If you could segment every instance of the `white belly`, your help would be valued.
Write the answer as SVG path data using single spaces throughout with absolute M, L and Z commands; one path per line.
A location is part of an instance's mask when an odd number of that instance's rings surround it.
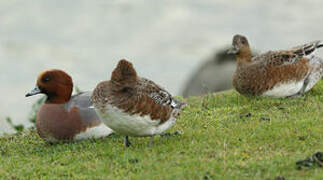
M 282 84 L 280 84 L 276 85 L 273 89 L 269 90 L 262 94 L 262 96 L 266 96 L 277 97 L 285 97 L 294 95 L 298 93 L 301 89 L 304 83 L 303 79 L 302 81 L 293 81 Z
M 144 116 L 140 116 L 136 114 L 134 115 L 130 115 L 119 109 L 110 105 L 107 105 L 107 106 L 104 111 L 104 112 L 96 109 L 97 113 L 101 119 L 104 123 L 116 132 L 120 133 L 121 134 L 132 136 L 151 136 L 157 134 L 159 134 L 166 130 L 174 124 L 175 120 L 173 116 L 168 120 L 162 124 L 159 124 L 161 120 L 152 120 L 149 115 Z
M 113 130 L 108 127 L 103 123 L 100 124 L 100 125 L 86 129 L 86 131 L 79 134 L 75 136 L 74 140 L 80 140 L 85 139 L 98 138 L 105 137 L 113 133 Z

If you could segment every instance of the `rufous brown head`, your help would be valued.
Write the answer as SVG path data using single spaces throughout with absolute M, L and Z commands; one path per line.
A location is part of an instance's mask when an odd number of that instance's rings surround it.
M 46 103 L 52 103 L 59 104 L 68 102 L 70 100 L 73 88 L 73 84 L 72 79 L 68 74 L 61 70 L 55 69 L 51 70 L 48 70 L 41 73 L 38 77 L 36 86 L 33 90 L 26 94 L 26 97 L 32 96 L 38 94 L 45 94 L 47 97 Z

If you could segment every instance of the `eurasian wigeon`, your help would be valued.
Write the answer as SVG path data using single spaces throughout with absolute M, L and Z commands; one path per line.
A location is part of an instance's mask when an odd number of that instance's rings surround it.
M 91 108 L 92 105 L 90 99 L 92 92 L 84 92 L 72 96 L 73 84 L 72 79 L 68 74 L 61 70 L 54 69 L 42 72 L 38 77 L 36 87 L 25 96 L 27 97 L 42 93 L 47 96 L 45 103 L 41 106 L 38 113 L 37 112 L 36 125 L 37 131 L 40 137 L 49 142 L 65 141 L 69 141 L 93 138 L 105 137 L 112 133 L 112 130 L 102 123 L 93 108 Z
M 95 109 L 101 120 L 108 126 L 116 132 L 125 135 L 125 139 L 124 143 L 126 147 L 130 146 L 130 141 L 128 140 L 128 136 L 151 136 L 149 146 L 152 146 L 153 136 L 159 134 L 171 127 L 175 122 L 180 110 L 185 104 L 175 99 L 167 91 L 156 84 L 152 81 L 138 76 L 132 64 L 125 60 L 120 60 L 117 66 L 112 73 L 111 80 L 102 82 L 98 84 L 94 91 L 91 99 Z
M 233 85 L 238 92 L 244 95 L 256 95 L 276 97 L 294 97 L 299 96 L 310 90 L 323 76 L 323 60 L 314 54 L 315 50 L 323 46 L 321 42 L 317 41 L 292 48 L 288 50 L 270 51 L 254 57 L 251 56 L 251 52 L 247 38 L 241 35 L 234 35 L 232 45 L 234 46 L 228 52 L 236 55 L 237 63 L 237 68 L 233 78 Z

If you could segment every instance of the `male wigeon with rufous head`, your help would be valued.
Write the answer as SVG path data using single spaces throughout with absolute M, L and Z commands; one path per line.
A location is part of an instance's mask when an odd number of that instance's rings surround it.
M 315 52 L 318 48 L 323 47 L 323 43 L 320 41 L 316 41 L 302 45 L 286 50 L 269 51 L 260 55 L 252 57 L 251 52 L 247 38 L 241 35 L 234 35 L 232 43 L 232 49 L 230 49 L 228 53 L 235 54 L 237 61 L 237 68 L 233 78 L 233 85 L 238 92 L 244 95 L 255 95 L 275 97 L 297 97 L 302 95 L 313 87 L 323 76 L 323 59 L 315 55 Z
M 68 141 L 72 141 L 84 139 L 97 138 L 108 136 L 112 133 L 112 130 L 102 123 L 93 108 L 91 108 L 92 105 L 90 99 L 92 92 L 83 92 L 72 96 L 73 86 L 72 78 L 62 70 L 54 69 L 42 72 L 38 77 L 36 87 L 30 92 L 26 94 L 26 97 L 38 94 L 45 94 L 47 98 L 44 104 L 40 108 L 36 120 L 36 128 L 38 133 L 41 138 L 49 142 Z
M 136 71 L 131 63 L 126 60 L 120 60 L 117 66 L 112 73 L 110 80 L 99 83 L 95 89 L 91 98 L 93 105 L 102 121 L 114 131 L 125 136 L 124 144 L 126 147 L 130 146 L 130 142 L 127 136 L 151 137 L 149 144 L 151 147 L 154 135 L 160 134 L 172 126 L 175 122 L 177 116 L 185 103 L 179 101 L 172 97 L 170 93 L 152 81 L 138 76 Z

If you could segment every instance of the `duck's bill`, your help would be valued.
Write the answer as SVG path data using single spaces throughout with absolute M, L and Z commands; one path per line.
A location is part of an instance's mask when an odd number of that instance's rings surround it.
M 237 54 L 239 51 L 237 48 L 234 47 L 230 48 L 227 52 L 227 54 Z
M 25 95 L 27 97 L 32 96 L 38 94 L 42 93 L 41 92 L 41 91 L 37 85 L 35 88 Z

